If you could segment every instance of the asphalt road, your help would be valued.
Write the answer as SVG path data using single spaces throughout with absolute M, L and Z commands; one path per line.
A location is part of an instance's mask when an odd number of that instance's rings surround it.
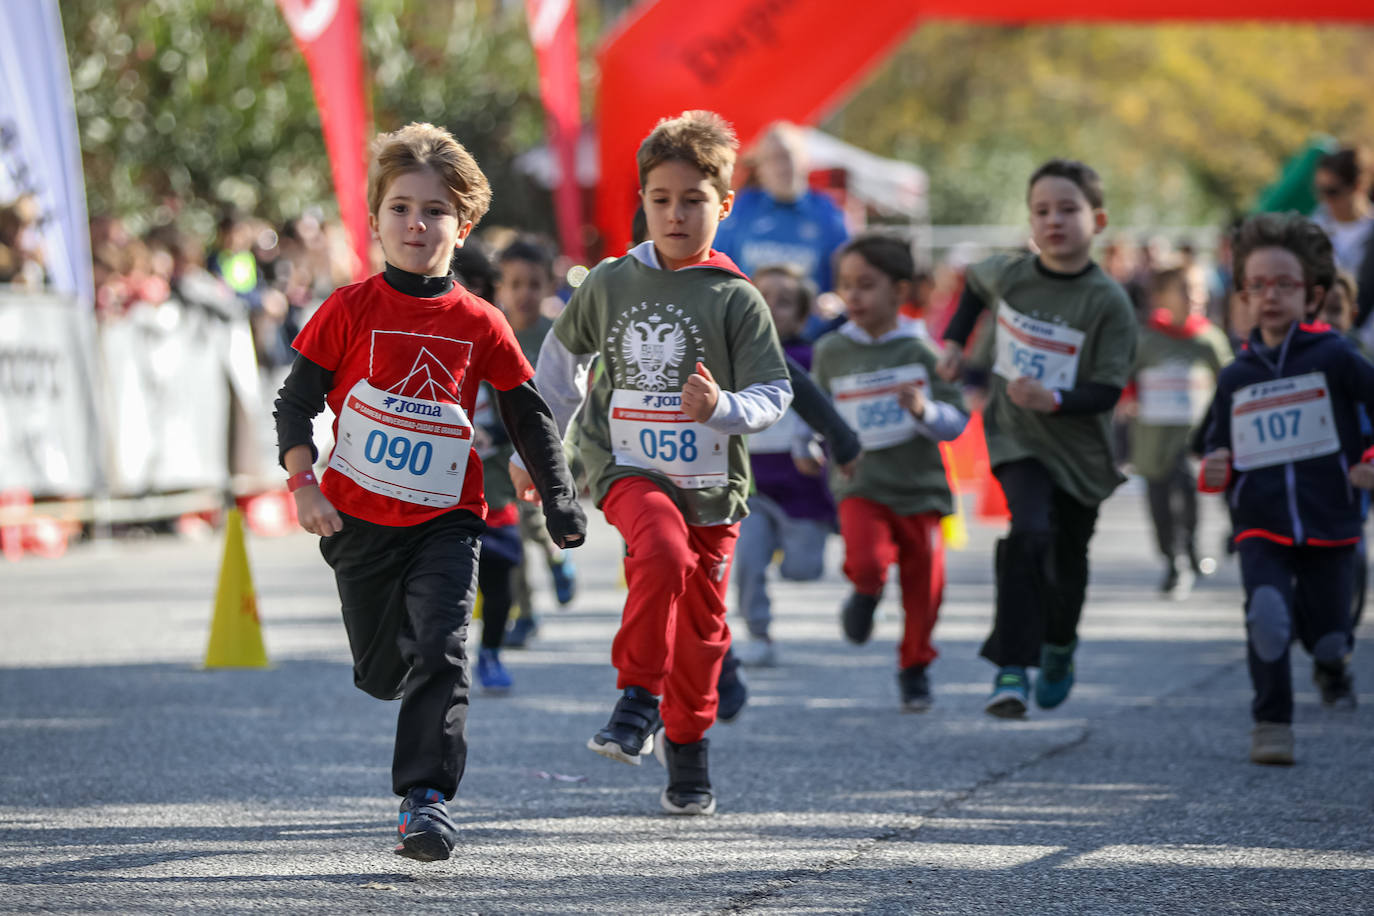
M 1248 763 L 1249 696 L 1236 565 L 1227 562 L 1185 602 L 1163 601 L 1153 590 L 1159 574 L 1139 494 L 1128 487 L 1106 505 L 1096 540 L 1075 693 L 1062 708 L 1009 724 L 980 712 L 993 671 L 975 655 L 990 620 L 990 527 L 973 527 L 969 549 L 950 555 L 950 584 L 936 637 L 943 656 L 931 669 L 937 706 L 924 716 L 899 712 L 894 675 L 899 616 L 892 587 L 872 643 L 858 649 L 841 641 L 836 611 L 847 590 L 838 572 L 839 542 L 823 582 L 774 586 L 782 665 L 750 673 L 751 702 L 740 720 L 712 729 L 712 772 L 721 811 L 715 818 L 675 819 L 659 813 L 662 768 L 618 766 L 583 748 L 616 699 L 608 652 L 620 605 L 617 539 L 596 513 L 589 546 L 578 552 L 582 591 L 571 611 L 545 614 L 541 636 L 528 651 L 505 653 L 517 685 L 510 696 L 473 698 L 468 771 L 453 811 L 463 835 L 452 860 L 423 866 L 390 853 L 397 800 L 388 793 L 394 709 L 353 689 L 331 576 L 307 534 L 248 543 L 272 669 L 201 671 L 221 548 L 218 540 L 157 539 L 79 547 L 62 559 L 0 564 L 0 912 L 238 912 L 1033 913 L 1374 913 L 1374 699 L 1351 714 L 1322 709 L 1310 680 L 1310 659 L 1296 650 L 1298 766 L 1267 769 Z M 1357 686 L 1374 685 L 1374 662 L 1364 646 L 1356 655 Z M 1209 504 L 1207 544 L 1219 544 L 1218 512 Z

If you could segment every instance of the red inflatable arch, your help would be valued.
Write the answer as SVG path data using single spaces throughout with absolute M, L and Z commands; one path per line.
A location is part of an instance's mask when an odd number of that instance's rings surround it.
M 847 96 L 857 83 L 924 20 L 937 19 L 1015 23 L 1063 22 L 1296 20 L 1338 22 L 1374 21 L 1374 2 L 1366 0 L 1234 0 L 1062 0 L 864 0 L 650 0 L 638 6 L 601 46 L 598 102 L 600 177 L 596 218 L 608 253 L 625 250 L 637 201 L 634 155 L 639 143 L 660 117 L 692 108 L 712 109 L 733 122 L 745 147 L 774 119 L 813 123 Z

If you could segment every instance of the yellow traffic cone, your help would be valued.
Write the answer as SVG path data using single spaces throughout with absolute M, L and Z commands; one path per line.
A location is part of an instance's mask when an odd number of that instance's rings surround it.
M 968 535 L 964 510 L 960 494 L 956 465 L 952 451 L 947 443 L 941 443 L 940 447 L 947 471 L 947 476 L 952 498 L 954 510 L 953 514 L 942 517 L 940 521 L 941 530 L 946 546 L 955 551 L 960 551 L 966 548 L 968 543 Z
M 228 511 L 224 554 L 216 595 L 214 615 L 205 661 L 205 668 L 265 668 L 269 664 L 262 638 L 255 593 L 246 550 L 241 513 L 236 508 Z

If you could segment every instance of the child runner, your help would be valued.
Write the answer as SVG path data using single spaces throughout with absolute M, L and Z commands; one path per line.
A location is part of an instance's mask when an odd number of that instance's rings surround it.
M 910 298 L 915 271 L 909 245 L 896 237 L 866 234 L 847 243 L 837 254 L 837 292 L 845 302 L 849 321 L 819 341 L 813 358 L 814 377 L 858 435 L 865 454 L 852 477 L 833 467 L 829 481 L 839 505 L 840 528 L 845 545 L 844 573 L 854 587 L 841 612 L 843 633 L 858 645 L 868 641 L 890 564 L 898 564 L 905 623 L 899 650 L 898 688 L 904 710 L 919 712 L 929 709 L 932 697 L 926 668 L 938 654 L 930 643 L 944 589 L 944 559 L 939 520 L 954 509 L 937 442 L 952 440 L 962 432 L 968 419 L 958 387 L 934 376 L 938 354 L 924 341 L 915 323 L 901 318 L 899 309 Z
M 1191 296 L 1187 273 L 1183 268 L 1169 268 L 1152 276 L 1148 292 L 1150 315 L 1142 334 L 1133 378 L 1137 396 L 1136 419 L 1131 439 L 1133 465 L 1146 482 L 1150 515 L 1166 571 L 1159 590 L 1178 600 L 1187 597 L 1196 576 L 1204 573 L 1196 542 L 1198 507 L 1194 470 L 1189 456 L 1191 432 L 1207 413 L 1220 369 L 1232 360 L 1232 350 L 1226 334 L 1204 317 L 1205 299 Z
M 496 303 L 505 313 L 523 353 L 532 365 L 553 322 L 541 313 L 541 305 L 553 293 L 552 261 L 547 251 L 536 242 L 518 238 L 498 254 L 499 278 L 496 285 Z M 571 556 L 549 540 L 536 505 L 518 500 L 521 537 L 524 545 L 533 545 L 542 556 L 549 570 L 558 604 L 565 607 L 572 601 L 576 590 L 575 568 Z M 538 626 L 528 575 L 528 564 L 522 563 L 514 569 L 513 598 L 518 614 L 506 635 L 505 644 L 513 648 L 523 648 Z
M 669 782 L 660 799 L 664 810 L 676 814 L 711 814 L 717 808 L 708 773 L 706 731 L 716 719 L 718 673 L 729 641 L 724 597 L 738 523 L 745 515 L 750 473 L 743 436 L 764 430 L 781 419 L 792 398 L 784 357 L 762 296 L 729 259 L 710 249 L 719 221 L 729 212 L 736 141 L 732 128 L 713 112 L 692 111 L 660 122 L 639 147 L 637 163 L 649 239 L 623 257 L 597 265 L 574 294 L 541 349 L 536 385 L 549 400 L 562 430 L 582 403 L 586 367 L 599 351 L 603 366 L 579 420 L 583 454 L 596 503 L 625 539 L 628 594 L 612 653 L 622 694 L 608 722 L 588 743 L 592 751 L 634 765 L 649 751 L 661 714 Z M 518 492 L 526 492 L 518 461 L 511 470 Z
M 1079 162 L 1055 159 L 1035 170 L 1028 185 L 1031 237 L 1039 253 L 997 255 L 969 268 L 959 308 L 946 330 L 941 374 L 956 379 L 963 361 L 962 348 L 983 308 L 995 308 L 995 358 L 984 419 L 990 464 L 1007 497 L 1011 518 L 1010 533 L 997 544 L 995 557 L 996 601 L 994 626 L 980 653 L 999 668 L 985 710 L 996 717 L 1019 718 L 1026 713 L 1030 689 L 1026 668 L 1040 665 L 1034 698 L 1042 708 L 1054 708 L 1066 699 L 1074 680 L 1073 656 L 1088 577 L 1088 547 L 1101 503 L 1124 479 L 1115 466 L 1111 444 L 1111 413 L 1125 385 L 1135 358 L 1138 325 L 1127 293 L 1090 259 L 1092 241 L 1107 225 L 1101 180 L 1094 170 Z
M 413 124 L 376 139 L 367 182 L 370 224 L 387 260 L 385 272 L 332 293 L 293 343 L 299 354 L 275 404 L 279 447 L 303 528 L 322 537 L 321 552 L 334 569 L 358 687 L 381 699 L 401 699 L 392 772 L 393 790 L 402 797 L 397 854 L 424 861 L 448 858 L 456 840 L 456 828 L 445 807 L 463 776 L 469 677 L 465 644 L 476 584 L 478 539 L 484 529 L 481 462 L 472 449 L 471 415 L 480 381 L 493 383 L 502 417 L 543 498 L 550 536 L 567 548 L 582 543 L 586 527 L 548 408 L 529 383 L 532 372 L 500 312 L 453 282 L 449 259 L 490 205 L 490 187 L 475 160 L 447 131 L 427 124 Z M 321 480 L 315 481 L 311 420 L 327 405 L 335 412 L 335 447 Z
M 747 440 L 755 489 L 749 500 L 749 514 L 741 524 L 733 572 L 739 609 L 747 622 L 750 641 L 733 649 L 744 666 L 773 666 L 778 660 L 770 632 L 771 601 L 767 592 L 767 573 L 776 553 L 781 553 L 780 575 L 790 581 L 813 581 L 823 575 L 825 543 L 835 524 L 835 507 L 823 478 L 821 465 L 806 449 L 811 437 L 794 411 L 789 411 L 780 422 Z M 786 355 L 805 369 L 811 368 L 812 346 L 801 337 L 813 304 L 814 290 L 799 269 L 786 265 L 768 265 L 755 272 L 753 279 L 769 308 Z
M 1323 324 L 1304 324 L 1304 317 L 1316 312 L 1335 273 L 1331 242 L 1316 224 L 1295 214 L 1265 214 L 1247 219 L 1233 242 L 1236 286 L 1257 321 L 1245 350 L 1221 373 L 1207 435 L 1201 485 L 1206 491 L 1227 491 L 1246 598 L 1247 658 L 1254 691 L 1251 761 L 1284 765 L 1294 763 L 1293 708 L 1289 646 L 1296 635 L 1313 657 L 1324 704 L 1354 708 L 1353 680 L 1345 664 L 1351 645 L 1349 619 L 1355 549 L 1362 533 L 1361 500 L 1353 488 L 1374 488 L 1374 465 L 1368 464 L 1357 406 L 1374 404 L 1374 368 L 1342 336 Z

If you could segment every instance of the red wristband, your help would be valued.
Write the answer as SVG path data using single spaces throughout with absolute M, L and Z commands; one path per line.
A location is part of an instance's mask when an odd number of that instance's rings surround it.
M 317 485 L 318 482 L 312 470 L 308 470 L 297 473 L 288 478 L 287 483 L 288 492 L 294 492 L 299 489 L 306 486 Z

